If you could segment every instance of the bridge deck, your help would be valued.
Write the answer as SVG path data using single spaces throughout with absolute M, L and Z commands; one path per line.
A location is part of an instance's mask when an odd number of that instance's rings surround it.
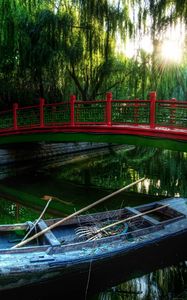
M 156 92 L 151 92 L 149 100 L 141 100 L 137 99 L 131 100 L 113 100 L 111 93 L 107 94 L 106 100 L 88 101 L 76 101 L 74 96 L 67 102 L 45 104 L 44 99 L 40 99 L 40 104 L 26 107 L 18 107 L 18 104 L 14 104 L 12 109 L 0 112 L 0 143 L 8 143 L 12 142 L 48 140 L 53 141 L 94 141 L 140 144 L 142 143 L 155 145 L 155 139 L 159 140 L 157 145 L 163 144 L 163 140 L 172 142 L 183 143 L 187 141 L 187 102 L 174 100 L 156 100 Z M 184 152 L 187 147 L 181 144 Z

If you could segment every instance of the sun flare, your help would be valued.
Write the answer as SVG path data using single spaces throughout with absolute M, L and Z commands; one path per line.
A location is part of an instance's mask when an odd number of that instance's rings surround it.
M 161 50 L 161 52 L 162 58 L 168 61 L 178 63 L 182 60 L 183 51 L 182 46 L 178 41 L 172 40 L 165 40 L 162 45 Z

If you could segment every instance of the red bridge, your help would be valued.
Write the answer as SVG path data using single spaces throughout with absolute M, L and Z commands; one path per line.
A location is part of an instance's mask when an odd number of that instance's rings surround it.
M 44 141 L 90 141 L 120 143 L 148 145 L 187 151 L 187 102 L 182 101 L 178 101 L 174 98 L 169 100 L 156 100 L 156 92 L 151 92 L 148 100 L 141 100 L 137 99 L 131 100 L 118 100 L 112 99 L 112 93 L 107 93 L 105 100 L 85 101 L 77 101 L 75 96 L 71 96 L 70 101 L 66 102 L 47 104 L 44 99 L 40 99 L 40 103 L 37 105 L 23 107 L 19 107 L 17 103 L 14 104 L 12 109 L 0 112 L 0 144 L 20 142 Z

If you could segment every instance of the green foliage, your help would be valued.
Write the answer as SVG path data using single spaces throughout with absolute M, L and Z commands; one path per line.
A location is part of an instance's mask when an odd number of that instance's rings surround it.
M 39 0 L 0 0 L 0 94 L 1 106 L 9 106 L 13 102 L 17 101 L 21 103 L 28 104 L 42 96 L 49 101 L 58 101 L 67 100 L 70 94 L 74 93 L 83 100 L 93 100 L 102 97 L 107 91 L 111 90 L 117 98 L 130 98 L 137 97 L 146 99 L 150 90 L 157 90 L 158 96 L 163 98 L 174 97 L 184 100 L 187 94 L 186 79 L 186 60 L 184 59 L 183 64 L 177 68 L 174 64 L 169 67 L 164 65 L 159 56 L 160 38 L 170 24 L 176 24 L 180 20 L 186 22 L 187 11 L 185 1 L 170 1 L 162 0 L 154 1 L 150 0 L 146 2 L 137 0 L 131 1 L 119 0 L 116 5 L 116 1 L 98 0 L 43 1 Z M 129 38 L 140 39 L 143 33 L 151 35 L 154 47 L 153 54 L 148 54 L 140 48 L 135 57 L 131 58 L 116 54 L 116 43 L 120 38 L 123 44 Z

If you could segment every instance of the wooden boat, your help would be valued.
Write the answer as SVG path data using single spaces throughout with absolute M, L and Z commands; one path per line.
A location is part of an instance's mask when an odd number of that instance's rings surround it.
M 6 225 L 0 225 L 0 291 L 43 283 L 60 278 L 70 278 L 88 271 L 90 267 L 93 269 L 107 268 L 111 261 L 115 263 L 115 259 L 125 259 L 127 269 L 129 256 L 135 256 L 141 251 L 157 247 L 164 242 L 167 246 L 167 241 L 172 240 L 175 244 L 175 238 L 184 237 L 187 233 L 187 199 L 183 198 L 170 198 L 161 201 L 135 207 L 126 207 L 118 210 L 81 215 L 70 219 L 64 223 L 48 231 L 21 247 L 16 248 L 14 247 L 23 237 L 25 233 L 33 228 L 34 233 L 42 231 L 59 221 L 59 219 L 40 220 L 35 227 L 32 222 L 27 222 L 22 224 Z

